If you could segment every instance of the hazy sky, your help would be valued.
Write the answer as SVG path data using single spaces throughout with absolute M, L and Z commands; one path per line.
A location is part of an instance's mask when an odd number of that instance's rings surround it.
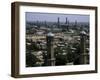
M 76 14 L 78 15 L 74 14 L 60 14 L 46 13 L 38 13 L 30 12 L 26 12 L 26 16 L 25 14 L 26 18 L 26 21 L 48 21 L 57 22 L 58 17 L 59 17 L 61 22 L 65 22 L 66 20 L 66 16 L 68 18 L 69 22 L 75 22 L 76 19 L 78 22 L 89 22 L 89 17 L 90 19 L 89 15 L 82 15 Z

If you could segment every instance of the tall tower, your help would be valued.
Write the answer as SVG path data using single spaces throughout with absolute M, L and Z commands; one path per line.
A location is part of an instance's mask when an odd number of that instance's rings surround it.
M 80 60 L 80 64 L 87 64 L 87 56 L 88 56 L 86 52 L 86 32 L 85 31 L 81 31 L 80 36 L 81 37 L 80 40 L 81 40 L 80 43 L 80 49 L 81 47 L 80 52 L 81 55 Z
M 66 20 L 65 24 L 68 24 L 68 20 L 66 16 Z
M 66 23 L 65 21 L 67 31 L 69 31 L 69 22 L 67 16 L 66 19 Z
M 40 29 L 40 24 L 38 20 L 37 19 L 36 24 Z
M 76 28 L 77 24 L 77 20 L 75 20 L 75 23 L 74 25 Z
M 58 22 L 57 23 L 59 29 L 60 27 L 60 18 L 58 16 Z
M 47 27 L 47 22 L 45 21 L 44 25 L 45 23 L 45 27 Z
M 46 37 L 47 43 L 47 65 L 50 66 L 54 66 L 55 64 L 54 49 L 53 45 L 54 47 L 54 34 L 50 32 L 49 32 Z

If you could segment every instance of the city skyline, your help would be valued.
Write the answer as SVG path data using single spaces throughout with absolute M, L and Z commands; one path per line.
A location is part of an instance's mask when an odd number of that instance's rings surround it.
M 44 13 L 40 13 L 26 12 L 26 67 L 51 66 L 71 65 L 73 65 L 90 64 L 89 57 L 89 38 L 90 34 L 89 36 L 89 17 L 88 15 L 84 15 L 66 14 L 58 14 Z
M 76 22 L 74 21 L 81 22 L 89 22 L 90 20 L 89 21 L 90 17 L 89 15 L 85 15 L 73 14 L 65 14 L 51 13 L 41 13 L 31 12 L 27 12 L 25 13 L 26 19 L 26 21 L 32 22 L 33 21 L 42 21 L 53 22 L 57 22 L 58 16 L 60 18 L 60 22 L 65 22 L 66 21 L 66 17 L 67 18 L 69 22 Z

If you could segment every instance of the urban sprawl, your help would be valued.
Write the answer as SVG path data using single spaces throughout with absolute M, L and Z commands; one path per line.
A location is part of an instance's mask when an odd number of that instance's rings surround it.
M 50 21 L 38 21 L 40 20 L 34 21 L 26 21 L 26 67 L 31 67 L 48 66 L 54 66 L 71 65 L 76 65 L 89 64 L 89 22 L 77 22 L 77 20 L 74 21 L 76 22 L 70 22 L 66 16 L 64 22 L 61 22 L 59 17 L 58 16 L 57 21 L 54 22 Z

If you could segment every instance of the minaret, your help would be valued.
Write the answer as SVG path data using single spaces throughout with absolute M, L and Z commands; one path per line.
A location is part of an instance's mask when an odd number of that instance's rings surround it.
M 39 21 L 37 19 L 36 24 L 40 29 Z
M 49 32 L 46 37 L 47 43 L 47 65 L 50 66 L 54 66 L 55 64 L 54 49 L 54 34 L 50 32 Z
M 66 18 L 66 23 L 65 21 L 66 27 L 66 28 L 69 32 L 69 22 L 67 16 Z
M 80 44 L 80 51 L 81 49 L 80 53 L 81 57 L 80 55 L 80 64 L 87 64 L 87 60 L 86 47 L 86 32 L 85 31 L 81 31 L 80 36 L 80 41 L 81 39 Z
M 45 21 L 44 25 L 45 23 L 45 27 L 47 27 L 47 22 Z
M 58 16 L 58 22 L 57 23 L 59 29 L 60 27 L 60 18 Z
M 77 20 L 75 20 L 75 28 L 77 25 Z
M 66 16 L 66 20 L 65 24 L 68 24 L 68 20 Z

